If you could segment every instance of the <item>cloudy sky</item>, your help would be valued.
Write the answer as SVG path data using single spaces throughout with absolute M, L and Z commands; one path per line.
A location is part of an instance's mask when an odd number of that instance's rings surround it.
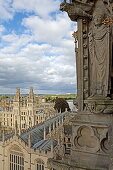
M 52 94 L 71 93 L 75 93 L 76 89 L 75 71 L 74 40 L 72 37 L 72 33 L 76 30 L 76 23 L 71 22 L 70 20 L 65 12 L 59 12 L 59 6 L 62 0 L 0 0 L 0 93 L 14 93 L 17 87 L 21 88 L 21 93 L 27 93 L 29 88 L 33 86 L 35 93 L 44 94 Z

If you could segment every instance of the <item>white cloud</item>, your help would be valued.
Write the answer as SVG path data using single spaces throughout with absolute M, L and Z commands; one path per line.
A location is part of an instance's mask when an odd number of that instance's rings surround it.
M 12 5 L 13 7 L 13 11 L 19 11 L 23 10 L 27 12 L 34 11 L 38 16 L 35 15 L 29 16 L 23 19 L 22 24 L 26 27 L 26 31 L 20 34 L 16 34 L 16 30 L 6 35 L 2 34 L 1 39 L 5 45 L 0 48 L 0 85 L 2 92 L 6 90 L 6 92 L 11 91 L 9 92 L 15 91 L 15 87 L 19 87 L 26 90 L 23 91 L 25 92 L 28 87 L 32 86 L 37 89 L 42 93 L 46 92 L 47 93 L 52 93 L 52 92 L 56 93 L 73 92 L 75 88 L 75 68 L 74 45 L 74 41 L 71 35 L 73 31 L 73 26 L 66 13 L 59 13 L 56 15 L 48 15 L 52 12 L 55 12 L 59 6 L 59 1 L 53 0 L 34 0 L 30 1 L 26 0 L 14 0 Z M 11 7 L 11 3 L 8 8 L 7 5 L 4 9 L 8 9 L 10 16 L 9 18 L 13 15 L 10 11 Z M 1 24 L 0 29 L 1 35 L 5 29 Z
M 3 33 L 5 31 L 5 27 L 2 25 L 0 25 L 0 33 Z
M 28 43 L 32 41 L 32 37 L 30 35 L 26 34 L 17 35 L 13 33 L 11 34 L 4 35 L 1 37 L 4 42 L 8 43 L 8 45 L 3 47 L 1 50 L 1 52 L 6 53 L 17 53 L 18 51 L 19 50 L 24 46 L 28 44 Z
M 11 4 L 12 0 L 0 0 L 0 19 L 12 19 L 14 10 L 13 9 L 11 6 Z
M 45 20 L 37 16 L 31 16 L 27 18 L 26 17 L 23 21 L 23 25 L 30 29 L 30 31 L 31 31 L 33 35 L 35 40 L 45 42 L 57 44 L 61 41 L 61 38 L 65 36 L 66 37 L 71 37 L 70 31 L 72 31 L 71 25 L 71 21 L 69 19 L 66 14 L 58 14 L 56 18 L 56 20 L 50 19 L 51 18 L 45 19 Z
M 28 12 L 28 11 L 31 12 L 35 12 L 37 14 L 42 17 L 46 17 L 47 18 L 51 12 L 53 12 L 59 9 L 59 5 L 60 1 L 58 0 L 42 0 L 44 1 L 40 0 L 28 0 L 30 1 L 26 0 L 14 0 L 13 3 L 13 5 L 12 5 L 15 10 L 24 10 Z
M 19 87 L 24 88 L 32 86 L 36 88 L 37 89 L 42 90 L 48 89 L 48 91 L 54 90 L 54 91 L 58 92 L 62 86 L 70 86 L 75 83 L 74 72 L 74 66 L 70 65 L 70 63 L 68 62 L 64 64 L 66 65 L 63 64 L 65 60 L 64 56 L 55 56 L 49 57 L 51 56 L 45 56 L 45 52 L 47 55 L 47 53 L 52 46 L 44 44 L 40 45 L 33 44 L 29 44 L 24 48 L 17 54 L 9 54 L 9 52 L 5 53 L 4 54 L 2 49 L 0 52 L 0 77 L 4 80 L 0 81 L 0 85 L 4 85 L 4 87 L 9 88 L 7 87 L 14 88 Z M 69 56 L 65 56 L 66 58 Z

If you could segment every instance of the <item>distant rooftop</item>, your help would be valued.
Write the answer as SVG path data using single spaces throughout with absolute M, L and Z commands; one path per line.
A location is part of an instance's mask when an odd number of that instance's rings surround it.
M 64 117 L 67 113 L 68 112 L 64 112 L 60 114 L 59 114 L 56 116 L 50 119 L 49 119 L 46 121 L 29 129 L 28 129 L 20 135 L 17 136 L 28 145 L 28 140 L 30 135 L 31 147 L 35 149 L 38 148 L 36 149 L 48 150 L 46 151 L 50 150 L 51 146 L 51 142 L 52 142 L 54 147 L 57 145 L 57 141 L 53 140 L 54 139 L 44 140 L 44 128 L 45 128 L 47 132 L 50 125 L 51 124 L 56 121 L 62 117 Z M 15 135 L 14 133 L 9 133 L 11 134 L 7 134 L 4 136 L 4 140 L 8 140 L 9 139 Z M 2 141 L 2 135 L 0 138 L 0 141 Z

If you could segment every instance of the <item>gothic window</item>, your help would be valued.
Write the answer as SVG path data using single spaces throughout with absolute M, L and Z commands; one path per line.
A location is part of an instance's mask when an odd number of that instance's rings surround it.
M 11 151 L 10 154 L 9 158 L 10 164 L 10 170 L 24 170 L 24 159 L 23 154 L 17 151 Z
M 37 163 L 37 167 L 36 170 L 44 170 L 44 165 L 42 164 Z
M 44 166 L 44 162 L 42 160 L 38 159 L 36 162 L 36 170 L 45 170 Z
M 22 123 L 22 127 L 24 130 L 26 126 L 25 122 L 23 125 Z

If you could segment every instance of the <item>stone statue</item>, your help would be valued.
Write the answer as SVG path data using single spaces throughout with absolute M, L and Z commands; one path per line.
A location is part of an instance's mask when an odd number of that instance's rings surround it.
M 107 16 L 106 17 L 106 13 L 102 10 L 98 8 L 94 11 L 93 16 L 92 22 L 91 24 L 91 28 L 88 35 L 89 35 L 89 51 L 90 57 L 89 55 L 90 61 L 90 89 L 91 93 L 89 93 L 93 96 L 94 95 L 101 95 L 105 97 L 110 93 L 109 90 L 109 73 L 110 59 L 108 54 L 109 42 L 108 43 L 109 37 L 109 26 L 105 24 L 103 24 L 103 22 Z
M 112 55 L 113 49 L 113 42 L 112 38 L 113 34 L 112 28 L 113 29 L 112 22 L 113 24 L 113 1 L 111 0 L 70 0 L 70 4 L 65 1 L 60 5 L 60 10 L 63 11 L 67 12 L 68 15 L 72 21 L 77 21 L 78 30 L 77 31 L 77 38 L 78 49 L 76 49 L 77 63 L 77 98 L 78 110 L 84 110 L 88 106 L 89 108 L 89 104 L 90 100 L 94 102 L 94 106 L 95 106 L 95 102 L 100 101 L 107 101 L 113 99 L 113 53 Z M 97 103 L 96 108 L 99 112 L 103 112 L 105 109 L 103 104 L 101 103 Z M 108 104 L 106 102 L 106 109 Z M 93 109 L 96 107 L 91 106 Z M 113 109 L 111 109 L 112 111 L 113 113 Z

